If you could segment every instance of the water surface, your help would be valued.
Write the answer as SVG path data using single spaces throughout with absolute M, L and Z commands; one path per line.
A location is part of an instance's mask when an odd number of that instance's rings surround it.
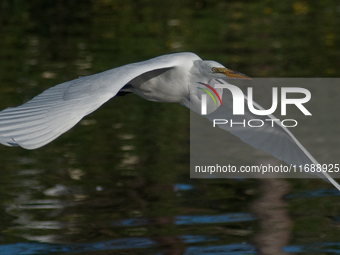
M 189 178 L 189 110 L 179 105 L 152 103 L 130 94 L 110 101 L 98 110 L 85 118 L 74 128 L 50 144 L 38 150 L 31 151 L 0 146 L 0 254 L 220 254 L 236 254 L 339 253 L 339 193 L 323 180 L 251 180 L 201 180 Z M 172 52 L 193 51 L 205 59 L 213 59 L 233 69 L 254 77 L 336 77 L 340 76 L 339 17 L 339 4 L 331 1 L 259 1 L 252 3 L 245 1 L 117 1 L 109 0 L 87 1 L 4 1 L 0 5 L 0 108 L 19 105 L 51 86 L 72 79 L 106 70 L 110 68 Z M 328 144 L 302 130 L 297 134 L 319 158 L 327 159 L 328 151 L 332 151 L 332 161 L 338 150 L 336 115 L 333 123 L 326 122 Z M 237 138 L 230 136 L 230 140 L 236 149 L 229 159 L 248 164 L 262 153 L 243 145 Z M 339 97 L 336 91 L 322 90 L 328 103 Z

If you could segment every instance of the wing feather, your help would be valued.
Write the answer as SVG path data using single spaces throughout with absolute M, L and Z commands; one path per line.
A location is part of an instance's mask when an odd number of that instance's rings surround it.
M 20 146 L 27 149 L 34 149 L 45 145 L 59 136 L 74 126 L 85 116 L 94 111 L 111 98 L 115 96 L 123 86 L 133 79 L 144 73 L 157 69 L 170 68 L 180 64 L 181 58 L 186 58 L 185 53 L 165 55 L 145 61 L 126 65 L 100 73 L 80 78 L 60 84 L 48 89 L 31 100 L 18 107 L 10 107 L 0 112 L 0 143 L 9 146 Z
M 220 128 L 230 132 L 241 139 L 241 140 L 257 149 L 261 149 L 269 153 L 275 157 L 289 164 L 298 166 L 308 164 L 312 164 L 316 165 L 319 164 L 316 160 L 295 137 L 288 129 L 275 121 L 273 121 L 274 128 L 270 122 L 264 120 L 269 119 L 277 119 L 274 115 L 259 116 L 252 114 L 245 106 L 245 115 L 241 116 L 232 114 L 232 98 L 230 94 L 223 94 L 223 107 L 219 107 L 216 111 L 206 116 L 209 120 L 213 121 L 213 119 L 232 119 L 236 122 L 240 122 L 244 120 L 247 122 L 251 119 L 263 119 L 264 125 L 260 128 L 242 127 L 236 126 L 230 127 L 230 125 L 218 125 Z M 322 173 L 316 173 L 318 176 L 331 182 L 336 188 L 340 190 L 340 185 L 327 173 L 320 172 Z M 265 109 L 253 101 L 254 106 L 259 109 Z M 248 100 L 246 95 L 244 99 Z

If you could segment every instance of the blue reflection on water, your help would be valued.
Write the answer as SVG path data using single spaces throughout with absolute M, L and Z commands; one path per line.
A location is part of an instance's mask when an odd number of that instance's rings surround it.
M 199 235 L 183 235 L 179 237 L 181 238 L 180 239 L 185 243 L 194 243 L 208 241 L 216 241 L 219 239 L 217 238 L 210 237 Z
M 177 216 L 173 217 L 175 225 L 185 225 L 206 224 L 220 223 L 237 222 L 253 221 L 253 220 L 257 219 L 249 213 L 228 213 L 230 214 L 214 215 L 187 215 Z M 110 223 L 113 226 L 125 226 L 132 227 L 147 225 L 151 224 L 151 220 L 144 218 L 133 218 L 129 219 L 121 220 Z
M 282 249 L 284 252 L 293 253 L 323 253 L 340 254 L 340 242 L 321 242 L 319 243 L 312 243 L 308 244 L 298 245 L 287 246 Z
M 244 243 L 239 243 L 241 244 L 234 244 L 215 246 L 195 247 L 190 247 L 185 251 L 184 255 L 204 254 L 207 255 L 241 255 L 252 254 L 256 254 L 258 253 L 255 247 L 252 245 Z
M 151 247 L 157 245 L 154 241 L 149 238 L 121 238 L 123 239 L 111 240 L 102 242 L 81 244 L 64 245 L 60 244 L 29 243 L 19 243 L 7 245 L 0 245 L 0 255 L 9 255 L 40 254 L 44 254 L 56 252 L 65 252 L 69 253 L 93 251 L 113 250 L 118 249 L 146 248 Z
M 289 199 L 294 198 L 299 198 L 312 197 L 316 197 L 335 196 L 340 196 L 340 191 L 334 188 L 335 189 L 322 189 L 310 191 L 307 191 L 296 193 L 286 195 L 285 198 Z
M 213 223 L 239 222 L 250 221 L 251 221 L 255 220 L 255 216 L 254 218 L 250 213 L 229 213 L 231 214 L 216 215 L 190 216 L 184 215 L 186 216 L 176 216 L 175 219 L 175 224 L 178 225 L 189 225 Z
M 189 184 L 184 184 L 176 183 L 178 184 L 174 184 L 174 190 L 177 191 L 183 191 L 190 190 L 194 188 L 194 186 Z

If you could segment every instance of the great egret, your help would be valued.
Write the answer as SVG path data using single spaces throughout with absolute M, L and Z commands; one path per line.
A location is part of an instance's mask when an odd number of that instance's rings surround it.
M 248 78 L 246 75 L 233 71 L 214 61 L 205 61 L 193 53 L 184 52 L 165 55 L 144 61 L 130 64 L 108 70 L 104 72 L 80 78 L 60 84 L 48 89 L 36 97 L 20 106 L 8 108 L 0 112 L 0 143 L 9 146 L 20 146 L 26 149 L 35 149 L 43 146 L 55 139 L 78 123 L 83 117 L 94 111 L 107 101 L 118 94 L 132 92 L 150 101 L 163 102 L 177 102 L 197 112 L 201 110 L 202 89 L 213 80 L 231 78 Z M 232 130 L 222 127 L 256 148 L 260 148 L 289 164 L 316 164 L 317 162 L 286 128 L 277 125 L 273 131 L 256 133 L 256 139 L 252 139 L 252 130 Z M 218 117 L 220 101 L 207 100 L 207 113 L 213 113 Z M 326 173 L 322 173 L 321 177 L 327 178 L 340 191 L 340 185 Z M 221 97 L 222 89 L 215 89 L 216 93 Z M 210 114 L 206 117 L 212 118 Z

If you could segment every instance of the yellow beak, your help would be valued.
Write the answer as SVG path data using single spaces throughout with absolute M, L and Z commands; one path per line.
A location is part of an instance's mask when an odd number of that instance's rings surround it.
M 225 72 L 222 73 L 227 77 L 230 78 L 236 78 L 247 79 L 251 79 L 251 78 L 244 74 L 239 72 L 228 69 L 227 68 Z
M 227 78 L 234 78 L 247 79 L 251 79 L 251 78 L 244 74 L 227 68 L 213 68 L 213 72 L 216 73 L 220 73 L 224 74 Z

